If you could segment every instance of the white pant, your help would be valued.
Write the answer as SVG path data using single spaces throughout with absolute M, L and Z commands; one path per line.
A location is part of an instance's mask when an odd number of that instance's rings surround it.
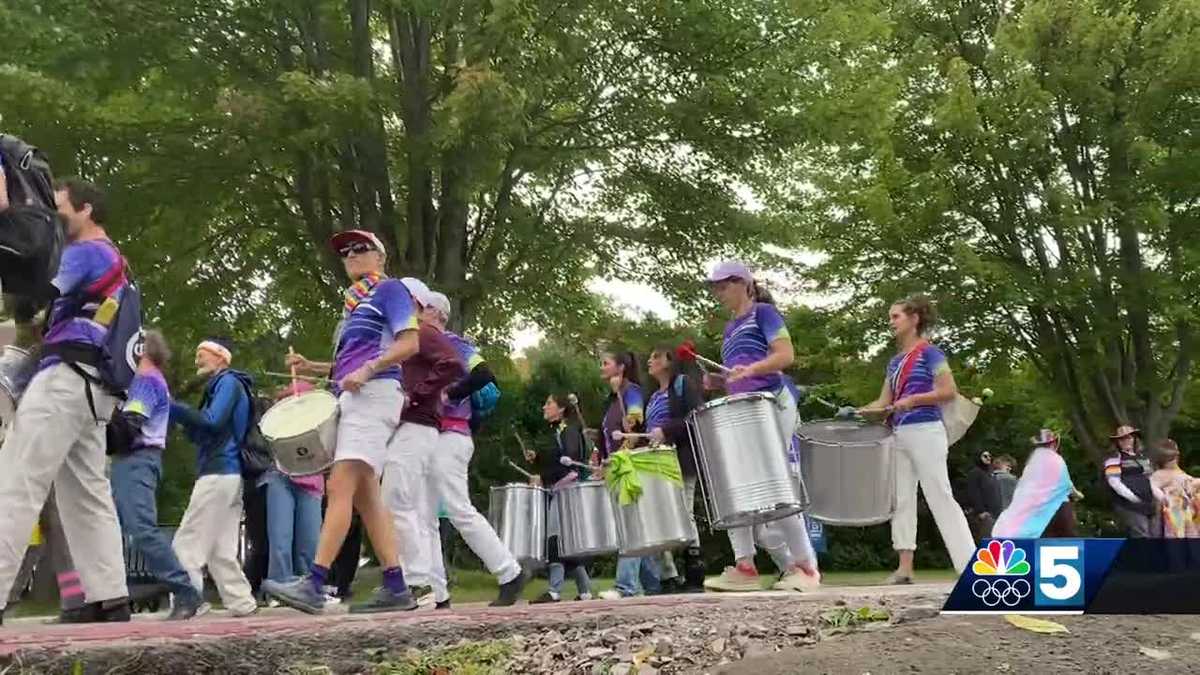
M 237 558 L 239 531 L 242 509 L 243 478 L 238 474 L 203 475 L 196 480 L 188 505 L 174 539 L 172 546 L 182 566 L 189 575 L 191 583 L 198 591 L 203 592 L 202 568 L 206 566 L 219 592 L 225 608 L 238 615 L 252 612 L 256 606 L 249 583 Z
M 0 453 L 4 468 L 0 472 L 0 576 L 0 604 L 5 602 L 18 574 L 32 531 L 53 483 L 63 530 L 70 550 L 75 551 L 80 581 L 88 602 L 99 602 L 127 597 L 121 533 L 105 469 L 105 424 L 118 402 L 98 386 L 91 386 L 98 423 L 87 400 L 87 382 L 66 364 L 56 364 L 37 373 L 27 387 Z
M 436 428 L 408 422 L 401 424 L 388 448 L 382 483 L 384 501 L 392 514 L 405 576 L 411 585 L 430 585 L 433 589 L 436 600 L 441 601 L 449 597 L 437 528 L 437 494 L 432 481 L 434 455 L 437 451 L 439 433 Z
M 786 570 L 790 563 L 801 564 L 815 568 L 817 564 L 816 554 L 809 539 L 803 513 L 769 523 L 765 526 L 731 528 L 727 532 L 736 560 L 754 557 L 756 536 L 760 545 L 770 553 L 773 560 L 782 570 Z M 790 446 L 798 418 L 796 403 L 788 388 L 783 388 L 777 395 L 778 404 L 777 411 L 778 429 L 783 443 Z M 782 550 L 785 543 L 787 551 Z M 797 467 L 788 467 L 793 471 Z
M 388 455 L 388 441 L 397 431 L 405 401 L 400 382 L 389 379 L 370 380 L 356 392 L 343 391 L 339 397 L 339 415 L 335 455 L 335 461 L 359 460 L 369 465 L 377 477 L 382 474 Z
M 893 549 L 900 551 L 911 551 L 916 549 L 917 521 L 917 491 L 919 483 L 956 570 L 962 572 L 975 552 L 974 540 L 963 512 L 953 497 L 947 467 L 948 443 L 944 426 L 940 421 L 899 426 L 895 429 L 896 493 L 896 510 L 891 522 Z
M 434 502 L 441 500 L 449 519 L 466 543 L 501 584 L 514 580 L 521 574 L 521 567 L 516 559 L 499 538 L 485 517 L 471 504 L 468 486 L 468 468 L 474 449 L 472 437 L 454 432 L 442 432 L 439 436 L 438 447 L 433 459 L 433 480 L 435 488 Z M 435 520 L 431 527 L 434 534 L 432 555 L 439 560 L 443 558 Z

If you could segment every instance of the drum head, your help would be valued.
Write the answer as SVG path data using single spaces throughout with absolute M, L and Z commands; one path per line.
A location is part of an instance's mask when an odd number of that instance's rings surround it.
M 264 437 L 269 440 L 291 438 L 312 430 L 336 413 L 338 400 L 329 392 L 321 391 L 311 391 L 300 395 L 286 398 L 272 406 L 261 418 L 259 427 Z
M 808 440 L 819 443 L 845 445 L 858 444 L 875 444 L 885 439 L 891 435 L 891 429 L 883 425 L 864 423 L 851 420 L 819 420 L 800 425 L 796 431 L 802 439 Z

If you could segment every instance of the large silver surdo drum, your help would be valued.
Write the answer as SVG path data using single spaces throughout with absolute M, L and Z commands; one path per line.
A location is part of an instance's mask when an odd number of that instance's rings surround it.
M 7 428 L 14 418 L 22 394 L 36 371 L 36 361 L 28 350 L 9 345 L 0 350 L 0 443 L 3 442 Z
M 710 402 L 698 408 L 689 416 L 688 424 L 709 512 L 710 522 L 714 528 L 723 529 L 754 525 L 784 518 L 802 512 L 806 506 L 801 479 L 789 469 L 788 446 L 780 432 L 776 399 L 771 393 L 754 392 L 728 396 Z
M 615 515 L 606 482 L 599 480 L 591 480 L 572 483 L 555 490 L 552 508 L 556 508 L 561 530 L 559 537 L 559 553 L 562 558 L 585 558 L 618 553 L 620 546 Z
M 492 527 L 509 551 L 522 563 L 543 563 L 547 561 L 547 491 L 540 487 L 516 483 L 493 487 L 490 491 L 488 520 Z
M 616 520 L 621 555 L 631 557 L 652 555 L 686 546 L 695 535 L 694 523 L 688 512 L 682 487 L 661 476 L 645 472 L 639 472 L 638 477 L 643 491 L 635 502 L 622 506 L 618 494 L 612 494 L 612 502 Z M 674 460 L 675 452 L 674 448 L 657 448 L 635 451 L 630 454 L 659 453 L 670 455 Z
M 895 473 L 894 450 L 891 431 L 886 426 L 847 420 L 823 420 L 804 424 L 799 427 L 802 474 L 809 488 L 810 504 L 807 514 L 831 525 L 850 526 L 868 526 L 891 520 L 895 506 Z
M 295 396 L 291 396 L 278 402 L 265 413 L 259 423 L 260 431 L 270 444 L 278 469 L 289 476 L 301 476 L 321 473 L 334 463 L 337 434 L 338 410 L 337 399 L 327 391 L 311 391 Z

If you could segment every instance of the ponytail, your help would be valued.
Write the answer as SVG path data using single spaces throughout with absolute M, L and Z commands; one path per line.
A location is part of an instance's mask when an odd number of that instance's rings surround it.
M 776 304 L 774 299 L 770 293 L 757 281 L 751 281 L 749 286 L 750 294 L 755 302 L 772 305 Z

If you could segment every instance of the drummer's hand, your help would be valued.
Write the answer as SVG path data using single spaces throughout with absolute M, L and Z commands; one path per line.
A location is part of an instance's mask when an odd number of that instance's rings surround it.
M 341 389 L 352 393 L 357 391 L 371 379 L 371 370 L 364 365 L 356 369 L 341 380 L 339 384 Z
M 850 419 L 859 415 L 858 409 L 852 406 L 843 406 L 837 410 L 834 417 L 841 419 Z
M 285 362 L 288 368 L 295 368 L 299 371 L 309 371 L 311 368 L 312 362 L 307 359 L 303 356 L 297 353 L 288 353 L 285 357 Z
M 542 486 L 542 481 L 541 477 L 537 475 L 529 476 L 529 483 L 531 486 L 540 487 Z
M 727 375 L 727 382 L 734 382 L 754 375 L 754 373 L 751 366 L 741 365 L 733 367 Z
M 589 457 L 588 464 L 596 466 L 600 465 L 600 462 L 599 450 L 593 450 Z
M 651 429 L 648 435 L 654 444 L 663 444 L 665 441 L 665 436 L 661 427 L 656 427 Z
M 625 435 L 622 431 L 614 430 L 611 434 L 612 439 L 615 441 L 620 442 L 624 439 Z
M 532 463 L 536 460 L 536 454 L 533 450 L 527 449 L 523 450 L 524 457 L 527 462 Z
M 723 389 L 725 385 L 725 381 L 722 376 L 710 373 L 706 373 L 703 377 L 703 385 L 705 389 L 711 391 Z
M 905 397 L 893 402 L 890 406 L 892 410 L 899 412 L 903 412 L 911 410 L 915 407 L 915 403 L 911 397 Z

